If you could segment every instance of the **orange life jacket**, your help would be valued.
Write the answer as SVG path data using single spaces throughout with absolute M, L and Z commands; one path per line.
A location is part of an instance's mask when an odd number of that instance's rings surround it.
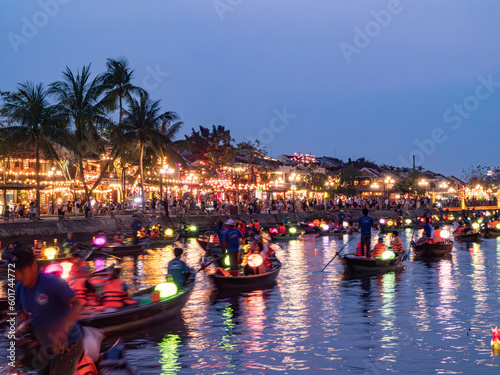
M 113 307 L 117 308 L 122 307 L 125 305 L 130 305 L 138 302 L 131 300 L 127 292 L 123 286 L 123 281 L 119 279 L 114 279 L 107 282 L 103 287 L 103 306 L 109 307 Z
M 356 248 L 356 256 L 362 256 L 361 247 L 361 242 L 358 242 L 358 244 Z
M 98 375 L 98 372 L 94 362 L 90 357 L 84 354 L 82 358 L 77 365 L 76 374 L 77 375 Z
M 456 231 L 457 234 L 461 234 L 462 232 L 462 227 L 458 227 Z
M 96 306 L 100 305 L 95 294 L 89 290 L 86 286 L 87 279 L 83 278 L 79 278 L 75 283 L 72 288 L 75 292 L 75 294 L 79 301 L 83 306 Z
M 394 254 L 395 253 L 399 253 L 403 251 L 402 247 L 402 243 L 400 238 L 399 237 L 395 237 L 395 239 L 396 243 L 392 245 Z
M 263 264 L 268 268 L 272 268 L 273 266 L 269 256 L 265 251 L 263 251 L 259 254 L 263 257 Z
M 286 227 L 284 226 L 279 226 L 278 229 L 278 234 L 282 235 L 286 235 Z
M 381 257 L 382 255 L 386 250 L 386 248 L 384 244 L 382 243 L 378 243 L 373 247 L 372 257 Z
M 228 271 L 221 267 L 218 267 L 215 273 L 219 275 L 226 276 L 224 277 L 229 277 L 230 275 L 230 273 Z
M 261 229 L 260 223 L 257 221 L 254 223 L 254 229 L 258 231 L 259 230 Z
M 435 243 L 440 242 L 444 242 L 444 240 L 441 236 L 441 234 L 440 236 L 441 231 L 440 229 L 436 229 L 433 234 L 433 238 Z
M 425 241 L 430 244 L 434 244 L 435 243 L 434 238 L 429 238 Z

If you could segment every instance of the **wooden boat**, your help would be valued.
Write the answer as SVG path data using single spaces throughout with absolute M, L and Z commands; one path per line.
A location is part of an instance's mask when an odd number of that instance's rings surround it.
M 271 237 L 273 241 L 280 242 L 296 240 L 300 237 L 300 234 L 289 234 L 285 235 L 271 234 Z
M 145 241 L 142 241 L 137 244 L 111 244 L 106 246 L 100 247 L 94 247 L 91 249 L 91 253 L 86 260 L 89 260 L 100 257 L 100 255 L 107 255 L 119 257 L 128 256 L 133 256 L 143 254 L 146 248 L 149 243 L 149 240 Z
M 110 336 L 139 329 L 176 317 L 184 306 L 193 290 L 195 282 L 191 282 L 178 290 L 176 295 L 170 297 L 164 298 L 157 302 L 122 307 L 111 312 L 102 312 L 91 314 L 81 315 L 79 321 L 84 326 L 90 326 L 100 328 L 106 335 Z M 154 289 L 154 287 L 136 293 L 133 297 L 139 297 L 149 295 Z
M 500 237 L 500 229 L 488 229 L 488 231 L 487 233 L 485 229 L 482 229 L 481 232 L 484 236 L 486 238 L 493 238 Z
M 417 257 L 442 257 L 446 255 L 452 251 L 453 247 L 453 242 L 439 243 L 429 244 L 431 243 L 424 242 L 423 244 L 417 245 L 412 245 L 413 251 Z
M 301 222 L 299 224 L 302 230 L 307 234 L 316 234 L 320 229 L 319 227 L 315 226 L 309 226 L 309 223 Z
M 151 247 L 156 247 L 170 245 L 174 244 L 178 239 L 181 233 L 177 232 L 173 232 L 175 233 L 171 236 L 167 237 L 151 237 L 149 238 L 151 242 L 150 243 Z
M 219 275 L 214 273 L 209 275 L 209 277 L 219 291 L 247 291 L 259 289 L 264 289 L 273 286 L 275 283 L 282 266 L 281 262 L 276 257 L 273 266 L 274 268 L 263 274 L 243 276 L 228 276 L 230 277 Z
M 340 236 L 349 234 L 349 232 L 343 231 L 338 231 L 326 232 L 321 230 L 317 232 L 318 237 L 319 236 Z
M 478 233 L 469 233 L 463 234 L 465 233 L 456 234 L 455 232 L 454 237 L 455 241 L 471 243 L 472 242 L 477 242 L 481 241 L 482 237 L 483 237 L 481 233 L 477 232 Z
M 383 259 L 380 257 L 373 257 L 369 258 L 355 255 L 356 254 L 348 254 L 340 258 L 340 261 L 346 271 L 346 272 L 367 274 L 382 273 L 399 270 L 399 269 L 403 268 L 403 262 L 407 254 L 404 250 L 402 253 L 395 257 L 390 259 Z
M 405 226 L 390 226 L 380 225 L 380 233 L 386 233 L 397 232 L 399 233 L 405 230 L 406 229 Z
M 208 243 L 208 239 L 206 237 L 205 239 L 201 238 L 197 238 L 197 241 L 201 248 L 205 250 L 209 250 L 214 254 L 222 254 L 222 248 L 220 242 L 212 242 Z

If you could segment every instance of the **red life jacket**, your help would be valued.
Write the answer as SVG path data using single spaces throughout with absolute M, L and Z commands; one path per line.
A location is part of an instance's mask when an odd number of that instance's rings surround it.
M 356 256 L 362 256 L 361 247 L 361 242 L 358 242 L 358 244 L 356 248 Z
M 396 238 L 397 243 L 392 245 L 394 254 L 395 253 L 399 253 L 403 251 L 402 246 L 401 238 L 397 237 Z
M 278 229 L 278 234 L 282 235 L 286 235 L 286 227 L 284 226 L 279 226 Z
M 259 230 L 261 229 L 260 223 L 257 221 L 254 223 L 254 229 L 258 231 Z
M 382 256 L 382 255 L 386 250 L 385 245 L 382 243 L 377 243 L 374 247 L 372 256 L 374 257 L 378 257 Z
M 87 279 L 83 278 L 79 278 L 75 283 L 72 288 L 75 292 L 75 294 L 79 301 L 83 306 L 98 306 L 100 305 L 95 294 L 89 290 L 86 286 Z
M 84 354 L 82 358 L 77 365 L 76 374 L 77 375 L 98 375 L 98 372 L 94 362 L 90 357 Z
M 104 285 L 103 290 L 103 306 L 109 307 L 113 307 L 117 308 L 122 307 L 125 305 L 129 305 L 137 303 L 136 301 L 132 301 L 125 290 L 123 286 L 123 281 L 119 279 L 114 279 L 109 281 Z

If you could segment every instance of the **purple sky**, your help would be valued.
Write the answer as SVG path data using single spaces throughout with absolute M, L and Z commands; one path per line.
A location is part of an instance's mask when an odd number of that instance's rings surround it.
M 60 79 L 65 65 L 75 70 L 90 62 L 94 73 L 103 72 L 107 57 L 127 57 L 135 72 L 135 84 L 146 88 L 154 99 L 161 99 L 164 110 L 176 110 L 184 122 L 186 134 L 193 127 L 221 124 L 229 128 L 237 141 L 259 138 L 272 156 L 299 152 L 336 156 L 345 160 L 364 156 L 380 164 L 403 165 L 415 153 L 419 165 L 437 172 L 461 176 L 461 169 L 476 165 L 498 165 L 498 120 L 500 113 L 500 3 L 452 0 L 430 1 L 274 0 L 108 1 L 47 0 L 43 1 L 5 0 L 0 2 L 0 52 L 2 68 L 0 90 L 14 90 L 16 84 L 27 79 L 47 84 Z

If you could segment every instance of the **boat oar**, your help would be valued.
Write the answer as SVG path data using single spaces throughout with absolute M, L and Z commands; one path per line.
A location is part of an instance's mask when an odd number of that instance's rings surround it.
M 86 258 L 88 258 L 89 255 L 93 252 L 102 254 L 107 256 L 112 257 L 121 261 L 123 261 L 123 258 L 118 257 L 111 254 L 106 253 L 101 251 L 92 249 L 89 253 Z
M 329 264 L 334 260 L 347 245 L 349 243 L 346 243 L 341 249 L 337 251 L 335 255 L 325 266 L 321 271 L 322 272 L 323 272 L 325 268 L 326 269 Z
M 203 266 L 198 270 L 194 273 L 197 273 L 217 261 L 222 257 L 222 255 L 217 257 L 214 260 Z

